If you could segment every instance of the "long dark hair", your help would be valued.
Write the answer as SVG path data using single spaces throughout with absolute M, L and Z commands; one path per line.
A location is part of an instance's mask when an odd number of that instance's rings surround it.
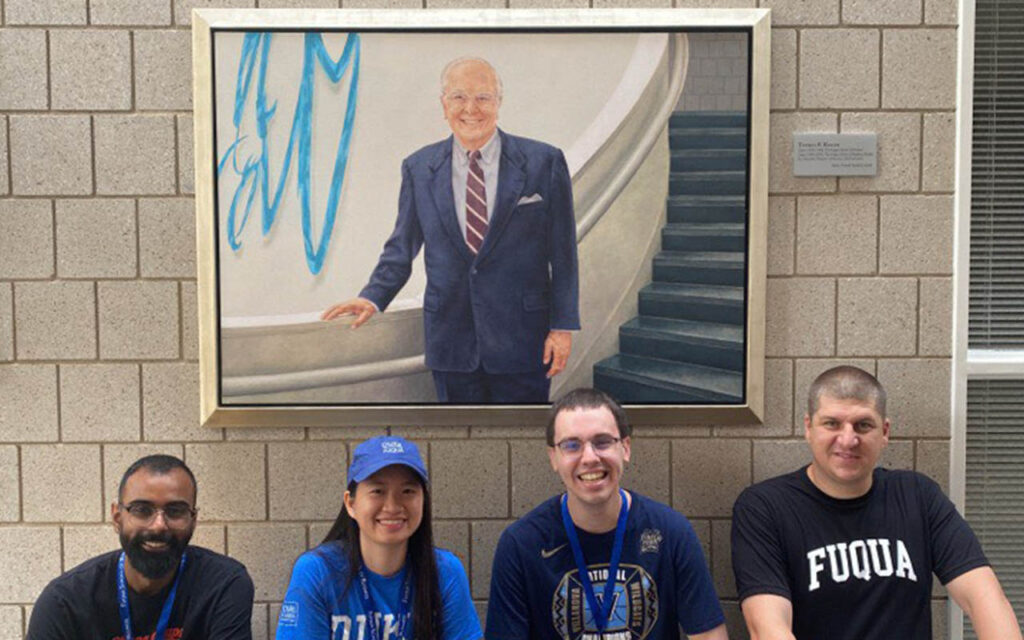
M 412 614 L 413 622 L 413 637 L 417 640 L 440 640 L 443 630 L 441 592 L 432 536 L 431 505 L 429 489 L 418 475 L 414 474 L 423 489 L 423 511 L 421 523 L 409 540 L 406 561 L 407 571 L 411 571 L 414 591 Z M 322 543 L 339 541 L 347 552 L 349 569 L 345 587 L 345 593 L 351 586 L 355 575 L 363 565 L 360 548 L 358 523 L 348 515 L 344 502 L 337 517 Z M 358 483 L 353 482 L 348 485 L 348 492 L 355 497 Z

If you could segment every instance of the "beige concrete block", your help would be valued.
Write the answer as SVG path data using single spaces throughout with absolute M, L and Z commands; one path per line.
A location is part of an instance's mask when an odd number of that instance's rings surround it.
M 912 355 L 916 353 L 917 330 L 917 281 L 912 278 L 850 278 L 838 280 L 838 332 L 837 356 Z
M 11 115 L 10 120 L 10 143 L 12 192 L 18 195 L 86 195 L 92 192 L 92 164 L 90 126 L 90 118 L 86 115 Z
M 793 134 L 798 132 L 805 133 L 835 133 L 837 129 L 837 115 L 830 113 L 772 113 L 770 117 L 769 151 L 770 155 L 769 178 L 769 192 L 774 194 L 789 193 L 832 192 L 836 190 L 836 179 L 832 177 L 794 177 L 792 164 L 793 152 Z
M 590 5 L 589 0 L 509 0 L 509 8 L 589 8 Z
M 99 306 L 99 327 L 100 357 L 108 359 L 173 359 L 178 357 L 180 352 L 178 319 L 179 312 L 177 283 L 162 281 L 142 281 L 102 282 L 96 283 Z
M 675 440 L 672 445 L 672 479 L 673 495 L 672 506 L 688 517 L 729 517 L 732 505 L 741 490 L 751 483 L 751 449 L 749 440 L 703 439 Z
M 919 440 L 915 443 L 917 448 L 915 470 L 926 475 L 938 483 L 945 493 L 949 492 L 950 472 L 950 442 L 946 440 Z
M 143 377 L 143 387 L 142 402 L 144 439 L 150 441 L 174 441 L 219 440 L 223 439 L 222 430 L 201 427 L 199 419 L 199 390 L 198 367 L 197 363 L 146 363 L 142 365 Z
M 110 551 L 118 550 L 121 548 L 118 536 L 111 523 L 97 525 L 71 525 L 63 527 L 63 548 L 64 554 L 63 563 L 64 571 L 68 571 L 89 559 Z
M 0 638 L 4 638 L 13 640 L 17 640 L 23 637 L 23 625 L 22 610 L 20 606 L 9 605 L 7 606 L 0 606 Z
M 952 273 L 953 253 L 953 197 L 943 196 L 882 196 L 880 206 L 880 272 L 885 273 L 925 273 L 946 275 Z
M 252 612 L 251 625 L 253 640 L 265 640 L 269 637 L 268 620 L 268 604 L 262 604 L 254 603 Z
M 140 374 L 138 364 L 105 364 L 62 365 L 60 371 L 62 440 L 66 442 L 129 441 L 139 441 L 141 434 L 140 407 Z
M 18 359 L 92 359 L 96 358 L 95 296 L 93 282 L 59 281 L 15 283 L 15 301 L 16 351 Z
M 346 486 L 347 448 L 343 442 L 297 442 L 293 443 L 272 443 L 268 445 L 269 491 L 270 520 L 320 520 L 331 519 L 337 515 Z
M 172 194 L 176 191 L 174 117 L 170 115 L 103 115 L 94 117 L 96 160 L 96 192 L 103 195 L 161 195 Z
M 877 132 L 878 150 L 878 174 L 873 177 L 848 177 L 840 179 L 840 188 L 844 191 L 914 191 L 918 189 L 920 153 L 920 117 L 914 113 L 844 113 L 841 118 L 841 133 Z
M 470 579 L 471 593 L 473 598 L 478 599 L 488 598 L 490 585 L 494 553 L 499 537 L 506 527 L 511 524 L 512 520 L 497 520 L 471 522 L 471 561 L 468 574 Z
M 799 74 L 800 90 L 799 103 L 802 108 L 873 108 L 879 105 L 878 59 L 879 53 L 879 31 L 871 29 L 814 29 L 801 32 Z
M 9 178 L 8 152 L 7 119 L 6 115 L 0 117 L 0 195 L 7 195 L 10 189 Z
M 304 441 L 304 429 L 300 427 L 281 427 L 277 428 L 267 427 L 237 427 L 237 428 L 224 428 L 225 439 L 229 441 L 267 442 L 272 441 Z
M 842 20 L 844 24 L 901 25 L 915 25 L 921 23 L 921 2 L 917 0 L 891 0 L 887 2 L 876 2 L 872 0 L 843 0 L 842 7 Z
M 565 491 L 565 487 L 557 473 L 551 467 L 547 453 L 548 449 L 544 440 L 513 440 L 509 442 L 512 463 L 511 482 L 511 514 L 514 518 L 523 516 L 547 498 Z
M 342 8 L 414 8 L 418 9 L 423 7 L 422 0 L 341 0 Z
M 37 442 L 56 441 L 58 437 L 57 377 L 56 366 L 47 364 L 32 365 L 22 364 L 0 364 L 0 442 Z
M 688 519 L 699 541 L 708 569 L 710 570 L 712 557 L 711 551 L 712 533 L 712 520 L 697 519 Z
M 350 439 L 356 442 L 364 440 L 379 435 L 384 435 L 387 433 L 386 428 L 382 427 L 308 427 L 307 430 L 309 440 L 327 440 Z
M 1 199 L 0 204 L 0 278 L 48 278 L 54 275 L 52 204 L 47 200 Z
M 171 20 L 171 5 L 165 0 L 134 0 L 128 4 L 120 0 L 90 0 L 90 23 L 96 25 L 112 25 L 125 26 L 129 25 L 148 26 L 164 26 L 169 24 Z
M 900 438 L 919 437 L 948 437 L 950 430 L 950 359 L 879 359 L 878 364 L 878 378 L 885 387 L 888 395 L 887 411 L 892 424 L 892 436 Z
M 929 25 L 956 25 L 958 22 L 958 2 L 955 0 L 925 0 L 925 23 Z
M 180 286 L 182 337 L 182 357 L 187 360 L 196 360 L 198 356 L 198 342 L 197 287 L 195 281 L 184 281 Z M 294 429 L 288 427 L 287 432 L 294 434 Z
M 126 110 L 132 107 L 131 54 L 129 33 L 125 30 L 114 30 L 75 29 L 71 30 L 51 30 L 50 35 L 50 65 L 52 108 L 60 110 Z
M 508 464 L 507 445 L 492 442 L 451 441 L 447 442 L 434 442 L 430 445 L 432 494 L 434 501 L 434 515 L 439 518 L 503 518 L 509 515 Z
M 137 275 L 135 203 L 128 199 L 102 199 L 87 199 L 58 200 L 56 204 L 57 258 L 57 272 L 59 277 L 80 278 L 109 278 L 114 277 L 131 278 Z
M 829 359 L 797 360 L 795 365 L 794 382 L 794 407 L 793 411 L 794 425 L 794 435 L 802 436 L 804 432 L 804 418 L 808 411 L 808 392 L 811 385 L 818 375 L 831 368 L 842 365 L 856 366 L 875 376 L 876 370 L 875 361 L 870 359 Z
M 250 8 L 255 6 L 255 0 L 173 0 L 174 10 L 175 24 L 181 26 L 191 25 L 191 10 L 194 8 L 198 9 L 209 8 Z
M 2 283 L 0 286 L 0 362 L 12 360 L 14 358 L 13 309 L 13 285 L 10 283 Z
M 5 4 L 5 15 L 7 23 L 11 25 L 30 24 L 63 25 L 78 24 L 86 24 L 87 20 L 86 0 L 7 0 Z
M 954 190 L 954 163 L 956 150 L 955 117 L 953 113 L 926 113 L 924 116 L 922 158 L 923 162 L 922 173 L 922 191 L 933 191 L 950 192 Z
M 48 105 L 47 88 L 47 51 L 46 34 L 45 30 L 25 29 L 1 29 L 0 34 L 0 85 L 3 89 L 0 93 L 0 110 L 15 110 L 46 109 Z
M 306 534 L 304 525 L 298 524 L 284 524 L 262 523 L 260 524 L 240 524 L 228 526 L 228 548 L 231 556 L 245 565 L 255 585 L 255 599 L 259 601 L 272 600 L 281 601 L 286 591 L 293 564 L 299 555 L 305 551 Z
M 470 437 L 474 439 L 496 439 L 500 440 L 511 439 L 519 439 L 544 438 L 544 425 L 539 423 L 526 426 L 470 426 Z
M 439 8 L 458 9 L 462 9 L 466 7 L 466 3 L 458 0 L 426 0 L 426 8 L 433 9 Z M 474 0 L 472 4 L 472 8 L 501 9 L 505 8 L 504 0 Z
M 140 110 L 192 110 L 192 84 L 191 33 L 187 30 L 140 30 L 135 33 L 134 46 L 136 107 Z
M 919 335 L 918 354 L 925 356 L 950 356 L 952 351 L 952 287 L 950 278 L 921 278 L 919 293 Z
M 182 194 L 193 194 L 195 190 L 194 153 L 194 140 L 193 119 L 191 115 L 178 115 L 176 119 L 178 147 L 177 151 L 178 155 L 179 185 Z
M 715 588 L 719 598 L 733 598 L 737 596 L 731 561 L 731 520 L 714 520 L 711 524 L 712 552 L 710 560 L 712 576 L 714 581 Z
M 19 479 L 20 467 L 18 450 L 16 446 L 10 445 L 0 445 L 0 522 L 13 522 L 20 519 L 20 492 Z
M 338 8 L 340 4 L 339 0 L 257 0 L 259 8 Z
M 433 426 L 411 425 L 392 426 L 392 434 L 412 440 L 427 439 L 464 439 L 468 437 L 468 427 L 460 425 L 439 425 Z
M 266 489 L 264 445 L 245 443 L 217 443 L 213 444 L 185 444 L 185 460 L 197 478 L 202 478 L 204 496 L 203 503 L 203 515 L 206 520 L 266 520 Z M 306 540 L 303 534 L 303 547 Z M 229 532 L 229 548 L 231 548 Z
M 49 581 L 61 573 L 60 530 L 57 526 L 21 526 L 0 528 L 0 574 L 19 577 L 15 580 L 0 580 L 0 603 L 29 603 L 35 600 Z
M 914 466 L 914 443 L 910 440 L 891 440 L 889 444 L 884 451 L 881 458 L 878 466 L 889 469 L 898 469 L 911 470 Z
M 796 200 L 791 197 L 769 197 L 768 224 L 768 246 L 767 269 L 768 275 L 792 275 L 794 271 L 796 226 Z
M 766 329 L 766 356 L 831 356 L 835 349 L 835 280 L 828 278 L 769 278 L 767 289 Z
M 731 437 L 749 436 L 754 437 L 778 437 L 793 434 L 793 361 L 788 359 L 778 359 L 772 358 L 765 361 L 764 415 L 762 424 L 715 426 L 713 432 L 714 436 Z
M 111 505 L 119 501 L 118 490 L 122 476 L 134 462 L 148 455 L 160 454 L 171 455 L 183 460 L 184 450 L 182 444 L 162 444 L 134 443 L 132 444 L 108 444 L 103 447 L 103 475 L 104 481 L 103 510 L 104 518 L 109 521 Z M 200 491 L 199 496 L 200 502 L 203 498 L 202 487 L 202 478 L 196 478 Z
M 23 514 L 25 522 L 95 522 L 103 520 L 102 500 L 100 448 L 94 445 L 56 444 L 52 445 L 23 445 L 21 449 L 22 463 Z
M 333 525 L 334 518 L 329 522 L 313 523 L 309 525 L 307 548 L 314 548 L 322 543 Z
M 800 469 L 810 463 L 812 458 L 807 442 L 802 437 L 804 432 L 802 428 L 799 433 L 800 439 L 782 440 L 754 440 L 753 445 L 753 482 L 755 483 Z
M 198 520 L 196 529 L 190 544 L 203 547 L 217 552 L 222 554 L 226 554 L 226 527 L 222 525 L 206 524 L 202 520 Z
M 440 521 L 434 520 L 433 525 L 434 546 L 449 550 L 457 555 L 467 570 L 467 576 L 470 562 L 470 546 L 469 541 L 470 527 L 467 521 Z
M 955 28 L 940 29 L 890 29 L 885 31 L 882 48 L 882 108 L 939 109 L 953 109 L 956 103 L 957 41 Z
M 169 199 L 139 199 L 139 242 L 141 276 L 146 277 L 177 277 L 192 278 L 196 277 L 195 251 L 196 247 L 194 202 L 190 197 Z
M 857 196 L 838 195 L 834 196 L 809 196 L 799 198 L 797 202 L 797 218 L 796 267 L 798 273 L 814 275 L 837 274 L 868 274 L 876 272 L 878 201 L 875 196 Z
M 797 62 L 797 31 L 792 29 L 774 29 L 771 34 L 771 82 L 770 105 L 771 109 L 791 109 L 796 108 Z
M 832 25 L 838 23 L 840 15 L 840 5 L 839 0 L 762 0 L 761 7 L 772 9 L 772 26 L 795 25 Z
M 671 502 L 670 461 L 670 451 L 671 445 L 670 440 L 636 437 L 632 438 L 631 457 L 622 480 L 622 486 L 631 491 L 637 492 L 659 502 L 667 504 Z
M 672 7 L 672 0 L 593 0 L 593 8 L 636 8 L 659 7 Z

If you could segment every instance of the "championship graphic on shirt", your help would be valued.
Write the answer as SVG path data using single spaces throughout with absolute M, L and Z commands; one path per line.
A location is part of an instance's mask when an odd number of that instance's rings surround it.
M 641 640 L 647 637 L 658 620 L 659 604 L 657 587 L 653 579 L 640 565 L 622 564 L 613 578 L 615 583 L 607 626 L 604 632 L 599 632 L 585 595 L 583 586 L 576 569 L 566 572 L 555 591 L 552 603 L 553 625 L 564 640 Z M 599 600 L 602 596 L 609 575 L 608 563 L 592 565 L 587 573 Z

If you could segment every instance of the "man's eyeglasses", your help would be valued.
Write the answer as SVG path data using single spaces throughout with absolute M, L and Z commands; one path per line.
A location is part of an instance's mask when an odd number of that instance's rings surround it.
M 483 109 L 493 108 L 497 100 L 493 94 L 485 93 L 470 96 L 461 92 L 455 92 L 444 95 L 446 99 L 451 105 L 463 108 L 474 101 L 478 108 Z
M 607 451 L 620 442 L 620 438 L 607 435 L 599 435 L 587 441 L 576 438 L 568 438 L 558 442 L 555 446 L 565 455 L 576 455 L 581 453 L 588 441 L 596 453 Z
M 146 525 L 150 524 L 155 520 L 157 513 L 162 513 L 165 521 L 169 527 L 183 527 L 190 523 L 196 515 L 198 510 L 193 508 L 186 503 L 171 503 L 161 508 L 148 502 L 136 501 L 126 504 L 119 504 L 119 508 L 127 512 L 131 518 L 141 524 Z

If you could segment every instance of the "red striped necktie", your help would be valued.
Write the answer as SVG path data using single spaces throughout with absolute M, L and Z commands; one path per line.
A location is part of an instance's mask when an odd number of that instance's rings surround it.
M 479 150 L 468 152 L 469 162 L 466 190 L 466 241 L 471 251 L 475 254 L 479 252 L 488 228 L 488 223 L 486 189 L 483 171 L 478 162 L 481 155 Z

